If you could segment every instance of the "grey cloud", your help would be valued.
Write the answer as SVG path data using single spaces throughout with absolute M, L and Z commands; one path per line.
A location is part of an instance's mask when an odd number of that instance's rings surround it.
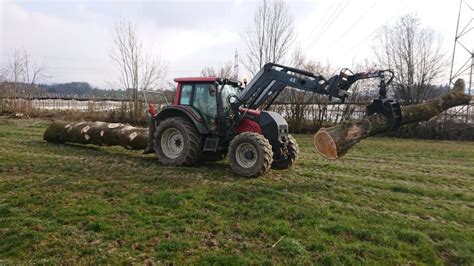
M 252 2 L 246 2 L 239 4 L 230 2 L 146 2 L 140 5 L 140 13 L 146 18 L 152 21 L 159 27 L 164 27 L 184 29 L 202 29 L 211 28 L 216 29 L 237 30 L 241 28 L 243 23 L 245 26 L 249 20 L 244 14 L 251 13 L 255 4 Z

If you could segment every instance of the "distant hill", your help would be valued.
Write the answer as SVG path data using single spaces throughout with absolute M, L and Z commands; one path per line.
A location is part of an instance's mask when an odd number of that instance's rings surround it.
M 89 83 L 85 82 L 68 82 L 70 83 L 50 84 L 48 85 L 44 84 L 38 85 L 38 90 L 46 92 L 50 96 L 71 97 L 86 98 L 90 98 L 94 97 L 99 98 L 107 98 L 120 99 L 129 98 L 129 92 L 122 90 L 104 90 L 92 87 Z
M 85 82 L 71 82 L 69 83 L 54 84 L 48 85 L 42 85 L 44 84 L 37 86 L 40 88 L 47 89 L 45 90 L 49 93 L 54 93 L 58 94 L 65 95 L 75 94 L 80 96 L 84 95 L 89 94 L 93 91 L 93 88 L 89 83 Z
M 107 90 L 96 88 L 85 82 L 75 82 L 51 84 L 43 84 L 33 85 L 24 83 L 0 82 L 0 98 L 20 97 L 21 98 L 65 98 L 88 99 L 128 100 L 132 98 L 133 93 L 133 89 L 121 90 Z M 161 95 L 147 93 L 147 97 L 154 102 L 163 102 L 164 100 Z M 173 99 L 174 91 L 169 90 L 165 90 L 164 93 L 167 99 L 169 100 Z M 141 97 L 142 93 L 140 91 L 139 96 Z

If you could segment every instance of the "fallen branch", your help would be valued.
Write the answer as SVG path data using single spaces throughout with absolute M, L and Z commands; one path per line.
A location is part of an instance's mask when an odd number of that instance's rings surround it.
M 117 123 L 95 122 L 79 122 L 71 123 L 60 121 L 55 121 L 51 124 L 50 124 L 44 133 L 43 139 L 50 142 L 64 143 L 66 142 L 84 144 L 90 144 L 108 146 L 122 146 L 128 149 L 138 150 L 142 150 L 146 148 L 148 143 L 148 129 L 133 127 L 129 125 Z
M 392 124 L 383 115 L 375 114 L 368 117 L 353 121 L 346 121 L 332 127 L 326 128 L 321 128 L 314 136 L 314 146 L 318 152 L 328 159 L 337 159 L 341 157 L 357 143 L 363 139 L 376 134 L 392 131 Z M 424 103 L 402 107 L 402 118 L 401 125 L 428 120 L 440 114 L 450 108 L 461 105 L 469 104 L 472 97 L 464 92 L 465 88 L 464 80 L 458 79 L 456 82 L 453 90 L 441 96 L 432 99 Z
M 277 241 L 270 247 L 275 248 L 281 240 L 284 240 L 282 239 L 286 236 L 281 236 L 278 241 Z

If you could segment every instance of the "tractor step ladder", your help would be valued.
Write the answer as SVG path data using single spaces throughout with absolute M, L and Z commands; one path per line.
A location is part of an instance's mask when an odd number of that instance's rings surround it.
M 207 151 L 216 152 L 218 147 L 219 142 L 219 138 L 217 137 L 207 137 L 205 141 L 203 151 Z

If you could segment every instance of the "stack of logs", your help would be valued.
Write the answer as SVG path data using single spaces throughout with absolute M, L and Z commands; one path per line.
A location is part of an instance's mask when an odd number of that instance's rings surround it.
M 148 129 L 134 127 L 126 124 L 99 122 L 74 122 L 54 121 L 46 130 L 43 137 L 45 141 L 61 143 L 69 142 L 67 143 L 89 144 L 111 146 L 122 146 L 128 149 L 139 150 L 146 149 L 148 142 Z

